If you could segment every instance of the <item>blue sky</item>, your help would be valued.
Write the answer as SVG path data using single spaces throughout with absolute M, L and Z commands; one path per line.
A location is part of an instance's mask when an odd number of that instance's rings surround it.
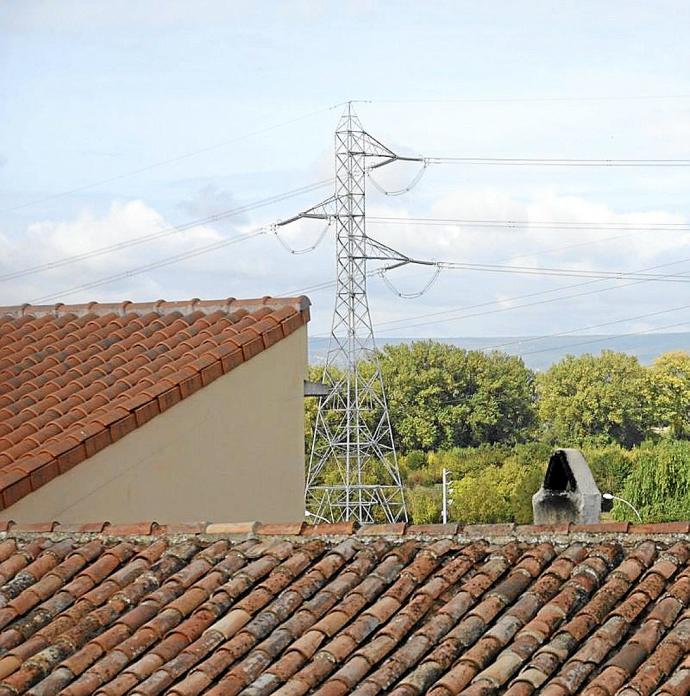
M 328 108 L 349 99 L 372 100 L 356 106 L 366 129 L 401 153 L 491 157 L 690 158 L 690 5 L 686 2 L 286 2 L 5 0 L 0 12 L 0 275 L 120 242 L 332 177 L 333 135 L 340 108 Z M 0 282 L 0 304 L 12 304 L 58 295 L 63 301 L 243 296 L 285 293 L 331 279 L 334 273 L 333 241 L 329 236 L 313 254 L 293 258 L 269 234 L 167 267 L 75 293 L 65 291 L 242 233 L 285 217 L 329 194 L 325 188 L 218 223 L 196 226 L 132 248 L 49 271 Z M 431 168 L 408 196 L 387 199 L 371 189 L 369 211 L 381 216 L 654 224 L 662 222 L 690 223 L 690 169 L 553 169 L 445 165 Z M 516 297 L 574 284 L 570 279 L 445 272 L 425 296 L 412 302 L 395 297 L 378 277 L 370 282 L 372 311 L 380 334 L 435 336 L 549 334 L 619 322 L 595 333 L 654 331 L 685 320 L 687 311 L 635 318 L 690 303 L 687 285 L 645 283 L 628 288 L 602 283 L 603 292 L 521 308 Z M 372 225 L 369 233 L 411 253 L 439 259 L 633 271 L 690 257 L 690 232 L 641 231 L 624 236 L 598 230 L 561 231 L 520 228 L 485 230 L 407 225 Z M 312 293 L 315 335 L 327 331 L 332 305 L 332 289 Z M 379 174 L 384 185 L 396 188 L 415 174 L 412 165 L 397 165 Z M 428 274 L 415 268 L 390 278 L 406 292 L 424 286 Z M 307 247 L 320 231 L 316 224 L 303 224 L 287 231 L 291 244 Z M 543 296 L 554 299 L 577 293 L 568 289 Z M 204 149 L 201 153 L 159 166 L 150 166 Z M 690 272 L 690 262 L 671 267 L 676 272 Z M 448 310 L 433 323 L 425 314 Z

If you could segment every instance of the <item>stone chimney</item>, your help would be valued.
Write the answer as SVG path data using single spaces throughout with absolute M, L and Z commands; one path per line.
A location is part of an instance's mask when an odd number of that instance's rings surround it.
M 534 524 L 553 524 L 569 522 L 581 524 L 599 523 L 602 506 L 602 496 L 596 484 L 588 464 L 582 453 L 576 449 L 558 449 L 551 455 L 542 487 L 532 498 Z

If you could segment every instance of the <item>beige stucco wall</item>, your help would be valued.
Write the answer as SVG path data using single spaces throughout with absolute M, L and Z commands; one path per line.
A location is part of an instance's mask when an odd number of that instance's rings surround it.
M 307 331 L 305 326 L 158 416 L 4 511 L 3 516 L 21 522 L 58 520 L 67 523 L 107 520 L 113 522 L 156 521 L 160 522 L 227 521 L 295 521 L 303 519 L 304 452 L 303 389 L 307 357 Z

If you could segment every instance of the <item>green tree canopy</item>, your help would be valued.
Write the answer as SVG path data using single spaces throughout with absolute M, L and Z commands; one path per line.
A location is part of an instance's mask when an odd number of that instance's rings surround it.
M 539 413 L 544 428 L 551 437 L 563 444 L 573 445 L 583 443 L 590 437 L 601 441 L 613 441 L 628 447 L 641 443 L 649 429 L 651 414 L 648 397 L 649 383 L 645 368 L 641 366 L 636 357 L 614 351 L 605 351 L 599 356 L 588 354 L 577 357 L 568 356 L 541 375 L 538 381 Z
M 487 443 L 514 442 L 524 439 L 535 423 L 534 388 L 534 375 L 519 358 L 496 352 L 469 351 L 434 341 L 420 341 L 408 345 L 386 346 L 381 354 L 381 364 L 397 447 L 404 451 L 413 449 L 428 450 L 458 446 L 471 446 Z
M 668 428 L 672 436 L 676 438 L 688 438 L 690 434 L 690 354 L 683 351 L 665 353 L 658 357 L 649 370 L 650 388 L 651 392 L 650 396 L 654 409 L 655 425 Z

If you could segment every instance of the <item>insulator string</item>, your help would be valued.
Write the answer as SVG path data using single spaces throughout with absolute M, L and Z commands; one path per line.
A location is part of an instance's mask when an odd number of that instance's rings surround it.
M 296 249 L 290 246 L 279 234 L 278 227 L 274 227 L 273 231 L 276 238 L 282 247 L 292 255 L 303 255 L 312 252 L 321 244 L 332 224 L 332 219 L 329 218 L 327 224 L 319 234 L 315 242 L 309 246 L 301 249 Z
M 426 160 L 423 160 L 422 166 L 407 186 L 401 189 L 394 191 L 389 191 L 382 187 L 373 177 L 370 170 L 366 173 L 373 186 L 382 194 L 388 196 L 397 196 L 406 194 L 414 188 L 422 179 L 426 171 L 428 164 Z

